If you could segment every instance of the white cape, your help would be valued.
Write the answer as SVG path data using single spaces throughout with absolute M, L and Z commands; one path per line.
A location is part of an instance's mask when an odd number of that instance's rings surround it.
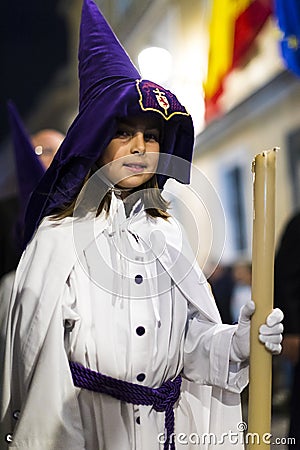
M 78 401 L 79 391 L 73 384 L 64 343 L 63 315 L 61 301 L 66 281 L 80 254 L 89 245 L 95 234 L 100 235 L 107 226 L 107 221 L 99 219 L 91 237 L 91 224 L 87 221 L 82 222 L 69 218 L 60 223 L 44 219 L 34 237 L 24 253 L 18 266 L 7 318 L 3 373 L 1 377 L 1 443 L 0 448 L 38 450 L 68 449 L 73 450 L 99 450 L 86 442 L 82 417 Z M 183 370 L 184 381 L 179 401 L 175 408 L 176 449 L 243 448 L 242 437 L 238 427 L 241 420 L 240 393 L 247 383 L 248 371 L 247 363 L 229 363 L 229 347 L 235 327 L 221 324 L 218 312 L 208 286 L 196 264 L 185 270 L 190 259 L 189 248 L 183 252 L 183 238 L 175 221 L 158 220 L 159 227 L 153 223 L 149 234 L 149 223 L 143 214 L 139 219 L 128 224 L 128 230 L 148 246 L 172 279 L 177 291 L 194 310 L 198 311 L 199 318 L 191 319 L 184 353 Z M 163 413 L 150 412 L 149 407 L 140 407 L 142 423 L 142 450 L 153 450 L 162 448 L 163 437 L 157 435 L 156 420 L 150 417 L 160 415 L 159 423 L 163 423 Z M 104 400 L 105 420 L 112 436 L 119 436 L 116 445 L 104 445 L 101 450 L 125 450 L 128 430 L 115 423 L 113 400 Z M 141 448 L 137 444 L 131 443 L 131 449 Z M 76 229 L 74 246 L 74 225 L 76 221 Z M 10 433 L 14 437 L 11 443 Z M 128 427 L 133 426 L 129 420 Z

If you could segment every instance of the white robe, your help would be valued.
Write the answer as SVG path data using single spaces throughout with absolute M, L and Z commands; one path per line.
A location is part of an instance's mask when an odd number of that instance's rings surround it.
M 242 436 L 238 429 L 241 418 L 239 394 L 247 382 L 248 368 L 246 363 L 233 363 L 229 361 L 230 345 L 235 326 L 222 325 L 208 285 L 196 263 L 179 225 L 175 220 L 150 219 L 142 210 L 126 219 L 122 202 L 113 197 L 110 216 L 90 217 L 84 220 L 69 218 L 56 222 L 45 218 L 23 255 L 17 271 L 9 312 L 1 404 L 1 448 L 5 448 L 5 440 L 10 441 L 7 448 L 38 450 L 66 449 L 75 450 L 154 450 L 163 448 L 164 415 L 148 406 L 134 406 L 105 395 L 74 387 L 68 363 L 70 359 L 109 376 L 155 388 L 181 373 L 184 378 L 181 394 L 175 408 L 175 439 L 176 449 L 242 448 Z M 137 374 L 144 374 L 144 381 L 137 381 Z

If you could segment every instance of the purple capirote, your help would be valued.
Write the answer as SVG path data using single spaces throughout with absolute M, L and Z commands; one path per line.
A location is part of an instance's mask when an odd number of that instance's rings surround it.
M 8 113 L 14 154 L 16 174 L 19 205 L 19 209 L 17 214 L 14 232 L 14 236 L 16 247 L 21 249 L 23 243 L 24 223 L 25 213 L 31 194 L 40 181 L 44 174 L 45 170 L 34 150 L 32 143 L 26 129 L 15 105 L 11 99 L 7 104 Z
M 80 83 L 79 102 L 79 111 L 52 163 L 33 193 L 26 213 L 25 244 L 29 241 L 44 216 L 50 215 L 71 203 L 77 196 L 89 171 L 101 155 L 115 134 L 118 120 L 143 114 L 153 114 L 162 118 L 163 128 L 163 140 L 160 144 L 160 152 L 171 156 L 163 159 L 163 166 L 158 166 L 157 176 L 159 188 L 162 189 L 167 179 L 172 178 L 186 184 L 190 182 L 190 165 L 192 158 L 194 142 L 194 129 L 191 117 L 172 92 L 148 80 L 143 80 L 124 49 L 96 5 L 92 0 L 83 0 L 80 30 L 79 59 L 79 79 Z M 181 167 L 171 159 L 172 154 L 188 162 Z

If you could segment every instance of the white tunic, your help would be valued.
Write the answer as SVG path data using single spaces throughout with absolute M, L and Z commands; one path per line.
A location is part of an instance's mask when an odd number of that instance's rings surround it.
M 157 387 L 181 373 L 185 379 L 180 398 L 175 407 L 175 443 L 177 449 L 214 448 L 242 448 L 221 433 L 238 432 L 240 417 L 239 393 L 247 382 L 247 364 L 229 363 L 229 347 L 235 327 L 222 325 L 209 288 L 198 266 L 193 259 L 176 220 L 151 219 L 142 211 L 133 214 L 126 220 L 122 202 L 114 198 L 109 218 L 102 214 L 98 219 L 82 222 L 67 218 L 59 224 L 45 220 L 23 256 L 17 274 L 10 317 L 11 324 L 6 349 L 6 369 L 4 381 L 1 440 L 8 433 L 13 432 L 13 441 L 8 448 L 24 448 L 32 450 L 64 449 L 109 450 L 152 450 L 163 448 L 164 413 L 156 412 L 151 406 L 134 406 L 117 400 L 109 396 L 73 387 L 67 360 L 77 361 L 87 367 L 118 379 L 153 387 Z M 13 419 L 19 409 L 19 420 Z

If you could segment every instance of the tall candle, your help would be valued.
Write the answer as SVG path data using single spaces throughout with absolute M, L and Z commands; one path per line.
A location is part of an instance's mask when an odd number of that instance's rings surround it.
M 271 441 L 271 407 L 272 385 L 272 356 L 258 339 L 259 327 L 265 321 L 267 316 L 273 309 L 274 256 L 275 246 L 275 184 L 276 158 L 277 148 L 256 155 L 252 165 L 253 175 L 253 234 L 252 257 L 252 298 L 257 306 L 251 321 L 250 344 L 250 373 L 249 392 L 247 449 L 261 449 L 259 450 L 270 448 Z

